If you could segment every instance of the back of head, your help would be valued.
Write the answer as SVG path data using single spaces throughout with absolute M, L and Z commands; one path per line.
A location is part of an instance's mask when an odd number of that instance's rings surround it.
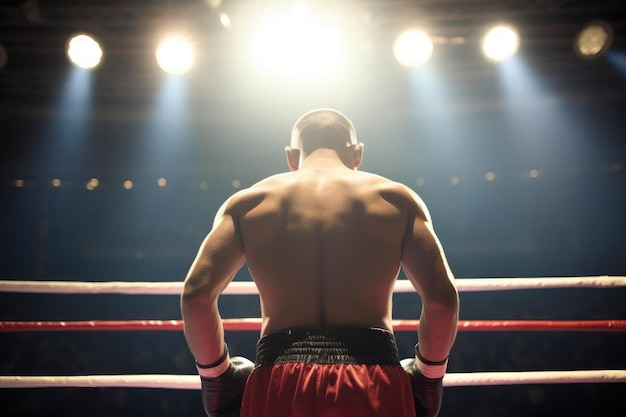
M 320 148 L 327 148 L 339 151 L 357 143 L 355 128 L 350 120 L 344 114 L 332 109 L 317 109 L 309 112 L 300 117 L 296 122 L 292 130 L 291 139 L 291 147 L 295 149 L 299 149 L 305 154 L 309 154 Z

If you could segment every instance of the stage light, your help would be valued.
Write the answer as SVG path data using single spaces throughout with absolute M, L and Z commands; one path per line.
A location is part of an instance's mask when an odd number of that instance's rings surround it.
M 344 43 L 337 29 L 324 19 L 309 10 L 305 3 L 296 1 L 288 8 L 284 9 L 280 7 L 258 12 L 258 23 L 254 24 L 250 32 L 252 55 L 258 68 L 272 74 L 276 74 L 292 79 L 309 78 L 324 75 L 331 75 L 341 69 L 345 54 Z
M 231 20 L 228 14 L 224 13 L 221 13 L 219 17 L 222 26 L 227 28 L 231 26 Z
M 586 25 L 577 33 L 574 44 L 574 48 L 579 57 L 586 59 L 595 59 L 600 57 L 605 54 L 612 44 L 613 36 L 613 31 L 611 26 L 607 23 L 603 21 L 593 21 Z
M 70 62 L 79 67 L 85 69 L 92 69 L 97 67 L 101 63 L 103 52 L 98 42 L 88 35 L 83 34 L 72 37 L 67 44 L 67 50 L 66 52 Z
M 91 178 L 89 182 L 86 183 L 86 189 L 91 191 L 95 189 L 99 186 L 99 182 L 98 178 Z
M 182 37 L 171 37 L 162 42 L 157 49 L 156 54 L 156 59 L 159 66 L 163 71 L 169 74 L 178 75 L 185 74 L 192 68 L 194 61 L 194 54 L 192 46 L 189 41 Z
M 536 169 L 532 169 L 528 171 L 528 176 L 531 178 L 538 178 L 540 174 L 538 170 Z
M 330 72 L 338 66 L 341 56 L 340 42 L 336 34 L 329 28 L 312 24 L 299 24 L 295 21 L 276 21 L 259 31 L 254 47 L 255 58 L 265 68 L 273 71 L 291 74 L 321 74 Z
M 513 28 L 506 26 L 498 26 L 489 30 L 483 40 L 482 50 L 487 59 L 498 62 L 503 61 L 515 55 L 519 48 L 519 36 Z
M 413 67 L 425 64 L 429 60 L 432 55 L 433 49 L 433 43 L 429 36 L 424 32 L 417 30 L 410 30 L 401 34 L 395 41 L 393 49 L 395 57 L 400 64 L 407 67 Z

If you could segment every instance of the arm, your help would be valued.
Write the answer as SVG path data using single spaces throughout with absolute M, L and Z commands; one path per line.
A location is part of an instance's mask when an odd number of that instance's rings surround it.
M 218 361 L 224 352 L 224 332 L 221 318 L 218 309 L 218 296 L 232 279 L 244 263 L 244 254 L 237 228 L 237 222 L 229 208 L 232 202 L 232 198 L 222 205 L 217 214 L 211 231 L 204 240 L 185 280 L 181 297 L 181 310 L 184 323 L 184 330 L 186 339 L 191 352 L 199 364 L 212 364 Z
M 241 357 L 235 357 L 231 359 L 225 345 L 223 324 L 219 314 L 217 301 L 220 294 L 243 264 L 244 254 L 234 214 L 229 209 L 232 202 L 232 197 L 218 211 L 211 231 L 203 242 L 185 280 L 181 297 L 181 310 L 184 322 L 184 332 L 189 347 L 196 361 L 201 381 L 201 393 L 204 409 L 209 417 L 228 417 L 238 415 L 247 378 L 254 367 L 253 362 Z
M 403 245 L 402 262 L 405 272 L 422 299 L 422 309 L 418 334 L 419 345 L 415 348 L 415 358 L 403 359 L 401 363 L 410 378 L 417 417 L 436 417 L 441 407 L 443 395 L 443 379 L 446 369 L 448 355 L 456 336 L 459 306 L 458 292 L 454 283 L 454 277 L 448 265 L 440 243 L 433 230 L 429 214 L 426 207 L 416 194 L 409 190 L 410 198 L 407 227 Z
M 433 362 L 438 362 L 443 360 L 447 357 L 456 337 L 459 308 L 459 301 L 458 294 L 454 281 L 454 277 L 449 267 L 440 243 L 433 229 L 430 216 L 425 205 L 415 193 L 410 190 L 411 200 L 408 218 L 408 225 L 403 247 L 402 262 L 405 273 L 421 297 L 422 301 L 422 308 L 418 333 L 419 351 L 422 357 Z

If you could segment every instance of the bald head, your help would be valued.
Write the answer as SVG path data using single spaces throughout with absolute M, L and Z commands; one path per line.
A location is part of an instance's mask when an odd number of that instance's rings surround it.
M 351 121 L 344 114 L 332 109 L 317 109 L 309 112 L 300 117 L 296 122 L 292 130 L 291 139 L 291 148 L 298 149 L 307 155 L 319 148 L 325 148 L 334 149 L 340 152 L 346 148 L 357 144 L 356 131 Z

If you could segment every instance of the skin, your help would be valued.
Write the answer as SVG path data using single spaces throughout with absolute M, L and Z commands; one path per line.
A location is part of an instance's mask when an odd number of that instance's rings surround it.
M 290 172 L 273 176 L 235 194 L 223 204 L 218 212 L 212 229 L 202 244 L 185 280 L 181 301 L 187 344 L 198 363 L 207 364 L 215 362 L 223 353 L 224 335 L 217 304 L 218 296 L 245 262 L 260 293 L 262 320 L 261 336 L 285 329 L 358 326 L 383 328 L 391 331 L 393 286 L 401 267 L 421 297 L 423 305 L 418 333 L 421 354 L 432 362 L 446 358 L 457 334 L 458 296 L 453 276 L 432 226 L 430 215 L 421 199 L 408 187 L 373 174 L 358 171 L 364 148 L 353 138 L 346 138 L 347 144 L 314 149 L 307 154 L 297 137 L 285 151 Z

